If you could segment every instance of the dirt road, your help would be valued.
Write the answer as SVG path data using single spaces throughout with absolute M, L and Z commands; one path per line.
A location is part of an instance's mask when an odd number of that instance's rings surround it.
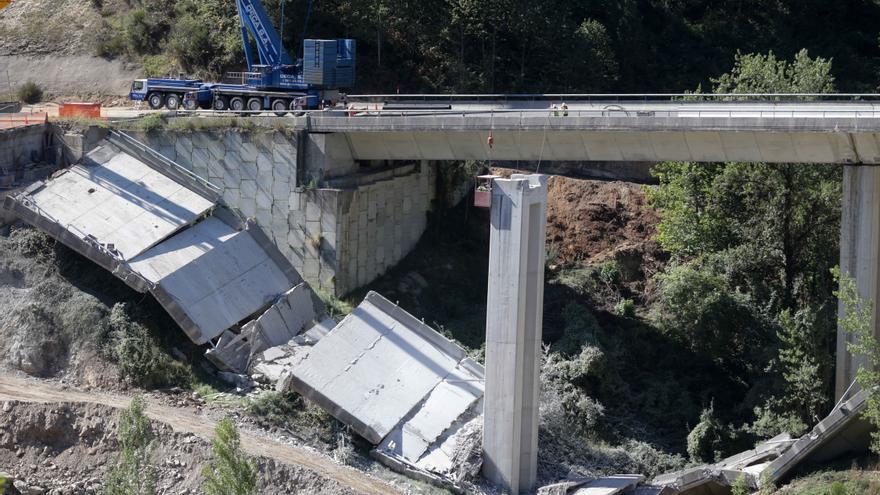
M 401 493 L 397 488 L 354 469 L 334 463 L 329 459 L 308 450 L 274 441 L 242 431 L 241 438 L 243 448 L 251 455 L 267 457 L 283 463 L 298 465 L 350 487 L 359 492 L 366 494 L 378 494 Z M 130 397 L 98 392 L 84 392 L 66 389 L 49 382 L 21 378 L 0 373 L 0 401 L 15 401 L 41 403 L 69 402 L 98 404 L 118 408 L 128 407 Z M 197 415 L 188 410 L 151 403 L 147 409 L 147 415 L 153 420 L 167 424 L 176 431 L 194 434 L 205 439 L 211 439 L 217 422 Z

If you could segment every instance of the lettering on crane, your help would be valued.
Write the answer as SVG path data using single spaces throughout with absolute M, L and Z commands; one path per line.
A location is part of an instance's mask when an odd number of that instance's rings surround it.
M 272 50 L 272 52 L 277 52 L 274 46 L 271 42 L 271 40 L 255 8 L 249 3 L 245 3 L 245 9 L 248 15 L 255 28 L 256 34 L 260 39 L 262 45 Z

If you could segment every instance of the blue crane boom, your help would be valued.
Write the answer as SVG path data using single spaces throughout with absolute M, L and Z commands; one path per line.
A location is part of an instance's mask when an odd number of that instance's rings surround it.
M 275 67 L 294 64 L 293 60 L 284 48 L 281 37 L 272 24 L 260 0 L 235 0 L 238 11 L 242 36 L 242 41 L 249 71 L 253 71 L 254 61 L 250 41 L 252 36 L 257 48 L 260 65 Z
M 210 108 L 217 110 L 249 111 L 255 113 L 270 110 L 278 115 L 335 104 L 343 98 L 340 89 L 354 87 L 356 62 L 356 42 L 351 39 L 323 40 L 303 40 L 303 57 L 295 59 L 285 50 L 280 34 L 275 28 L 260 0 L 235 0 L 248 72 L 236 76 L 241 82 L 237 84 L 230 84 L 168 78 L 164 79 L 142 79 L 133 81 L 129 97 L 136 101 L 147 101 L 151 108 L 157 109 L 163 106 L 173 110 L 182 105 L 189 109 Z M 251 39 L 256 46 L 258 60 L 254 57 Z

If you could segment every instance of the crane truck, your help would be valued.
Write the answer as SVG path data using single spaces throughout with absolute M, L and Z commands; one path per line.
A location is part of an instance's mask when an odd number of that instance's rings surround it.
M 271 111 L 278 115 L 309 109 L 316 109 L 327 103 L 333 104 L 341 99 L 340 89 L 353 88 L 355 79 L 356 41 L 352 39 L 323 40 L 303 39 L 303 57 L 294 60 L 283 46 L 281 37 L 272 24 L 260 0 L 235 0 L 240 22 L 242 40 L 248 71 L 227 76 L 235 79 L 235 83 L 216 83 L 193 79 L 156 78 L 138 79 L 132 83 L 129 98 L 135 101 L 146 101 L 151 109 L 165 108 L 173 110 L 183 107 L 190 110 L 206 109 L 259 112 Z M 257 57 L 252 53 L 251 38 L 257 50 Z

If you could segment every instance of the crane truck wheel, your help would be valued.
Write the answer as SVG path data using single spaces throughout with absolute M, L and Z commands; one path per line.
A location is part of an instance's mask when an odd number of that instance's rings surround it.
M 229 109 L 229 105 L 230 103 L 228 97 L 220 96 L 214 100 L 213 107 L 216 110 L 220 111 L 224 111 Z
M 148 103 L 151 109 L 155 110 L 163 107 L 165 103 L 165 96 L 161 93 L 151 93 L 148 97 Z
M 233 97 L 229 103 L 229 109 L 236 111 L 241 111 L 245 109 L 245 104 L 243 98 L 239 97 Z
M 275 115 L 280 117 L 286 115 L 288 107 L 288 102 L 282 99 L 277 99 L 272 102 L 272 110 L 274 111 Z
M 177 110 L 180 106 L 180 97 L 176 94 L 171 94 L 167 95 L 165 105 L 168 110 Z
M 263 110 L 263 104 L 261 98 L 250 98 L 247 103 L 248 110 L 254 112 Z
M 300 116 L 304 114 L 302 105 L 298 104 L 296 99 L 290 101 L 289 105 L 289 109 L 290 109 L 294 116 Z

